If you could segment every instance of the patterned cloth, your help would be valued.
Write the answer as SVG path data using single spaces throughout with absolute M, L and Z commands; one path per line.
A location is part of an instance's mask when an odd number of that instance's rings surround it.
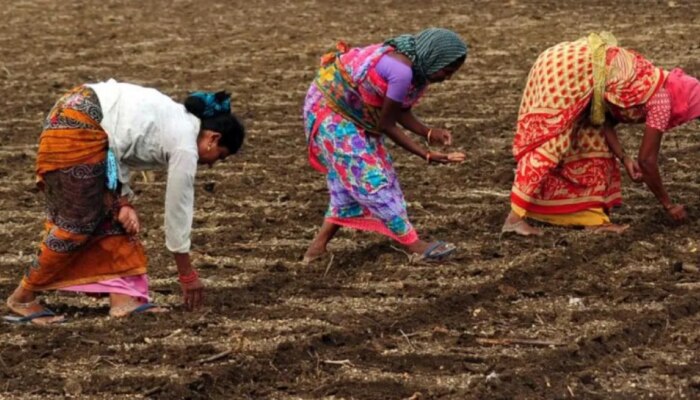
M 553 138 L 541 145 L 540 149 L 525 154 L 518 162 L 511 197 L 512 204 L 526 211 L 543 214 L 566 214 L 600 207 L 608 209 L 621 203 L 621 179 L 619 170 L 600 128 L 593 126 L 588 119 L 582 118 L 562 136 Z
M 148 277 L 145 273 L 140 275 L 128 276 L 101 281 L 97 283 L 93 283 L 63 287 L 59 290 L 82 293 L 98 297 L 107 293 L 112 293 L 130 296 L 142 303 L 150 301 L 149 290 L 148 291 L 149 284 Z
M 666 88 L 660 88 L 657 92 L 645 105 L 645 120 L 646 126 L 663 132 L 669 129 L 671 114 L 671 99 Z
M 389 45 L 395 48 L 397 52 L 403 54 L 411 60 L 414 80 L 419 85 L 424 85 L 431 74 L 435 73 L 451 64 L 462 57 L 466 57 L 468 50 L 466 45 L 460 37 L 454 32 L 446 29 L 438 28 L 429 28 L 415 35 L 401 35 L 385 42 L 385 45 Z
M 324 56 L 319 74 L 308 92 L 303 111 L 310 163 L 313 167 L 326 175 L 331 198 L 326 217 L 330 222 L 340 225 L 382 233 L 404 244 L 410 244 L 419 239 L 407 216 L 406 205 L 390 156 L 385 148 L 384 137 L 370 132 L 376 132 L 380 108 L 386 95 L 387 83 L 373 68 L 382 56 L 394 50 L 390 46 L 374 45 L 363 48 L 349 49 L 340 45 L 340 53 Z M 423 94 L 424 88 L 412 87 L 403 102 L 404 107 L 412 107 Z
M 221 115 L 231 114 L 231 109 L 230 94 L 224 91 L 214 92 L 197 91 L 197 92 L 190 93 L 190 101 L 197 99 L 199 103 L 192 112 L 200 118 L 212 118 Z
M 594 70 L 588 37 L 574 42 L 564 42 L 547 49 L 538 58 L 530 72 L 521 104 L 513 149 L 513 153 L 518 164 L 510 201 L 520 209 L 543 214 L 565 214 L 598 207 L 607 209 L 621 202 L 619 170 L 600 128 L 585 117 L 585 111 L 593 98 Z M 626 109 L 644 105 L 661 86 L 665 76 L 664 72 L 636 53 L 614 46 L 606 46 L 604 50 L 606 72 L 603 97 L 608 105 Z
M 146 259 L 143 247 L 138 240 L 127 236 L 122 226 L 116 220 L 115 214 L 120 204 L 115 194 L 106 190 L 105 163 L 107 148 L 107 136 L 100 126 L 102 112 L 97 98 L 90 88 L 78 87 L 60 99 L 48 115 L 40 139 L 36 170 L 39 186 L 46 193 L 47 207 L 46 233 L 35 262 L 26 272 L 22 284 L 27 290 L 38 291 L 94 282 L 120 277 L 144 274 L 146 270 Z
M 313 84 L 323 95 L 326 99 L 328 110 L 342 115 L 360 128 L 379 135 L 378 123 L 388 84 L 376 70 L 375 66 L 381 57 L 394 51 L 392 47 L 381 45 L 373 45 L 362 48 L 348 48 L 342 41 L 338 46 L 338 52 L 326 54 L 321 58 L 321 66 Z M 415 104 L 423 94 L 425 86 L 420 87 L 412 85 L 403 102 L 403 107 L 408 108 Z
M 406 204 L 398 180 L 394 177 L 392 182 L 378 189 L 374 193 L 362 194 L 363 190 L 354 190 L 345 187 L 335 174 L 329 172 L 327 179 L 331 200 L 325 217 L 331 222 L 355 229 L 373 231 L 386 235 L 399 242 L 409 244 L 413 242 L 418 238 L 409 221 L 406 209 Z

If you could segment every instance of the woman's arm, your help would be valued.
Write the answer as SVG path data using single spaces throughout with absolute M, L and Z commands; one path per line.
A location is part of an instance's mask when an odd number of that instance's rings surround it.
M 390 99 L 386 97 L 381 113 L 379 127 L 391 140 L 408 151 L 430 162 L 447 163 L 452 161 L 447 154 L 436 152 L 432 152 L 422 148 L 407 136 L 396 124 L 398 118 L 401 112 L 401 103 Z M 457 157 L 454 162 L 463 161 L 463 157 Z
M 165 200 L 165 224 L 166 246 L 173 254 L 177 268 L 183 297 L 183 301 L 187 309 L 193 309 L 202 305 L 204 286 L 192 265 L 189 253 L 191 243 L 190 239 L 194 205 L 194 185 L 197 166 L 197 154 L 190 150 L 176 150 L 171 154 L 169 161 Z
M 642 173 L 638 163 L 626 154 L 620 142 L 613 123 L 606 121 L 602 128 L 602 131 L 606 141 L 614 156 L 622 162 L 630 179 L 636 182 L 640 182 L 642 179 Z
M 402 127 L 422 137 L 426 137 L 430 129 L 424 124 L 413 114 L 411 108 L 407 109 L 401 109 L 398 116 L 397 121 Z
M 606 121 L 602 128 L 602 131 L 608 145 L 614 156 L 621 161 L 623 160 L 626 154 L 620 142 L 615 129 L 614 125 L 606 120 Z
M 658 165 L 658 158 L 662 137 L 662 132 L 647 125 L 640 147 L 638 159 L 641 170 L 643 173 L 643 178 L 646 184 L 669 214 L 671 218 L 677 221 L 682 221 L 686 219 L 687 215 L 682 205 L 673 204 L 665 188 L 660 175 Z
M 427 138 L 429 142 L 439 139 L 444 144 L 446 136 L 441 132 L 434 132 L 424 125 L 412 114 L 411 110 L 402 109 L 402 102 L 410 91 L 412 79 L 411 61 L 403 54 L 391 53 L 381 58 L 375 67 L 377 73 L 386 80 L 387 85 L 380 123 L 380 128 L 401 145 L 409 150 L 415 154 L 416 148 L 405 142 L 406 138 L 402 137 L 403 132 L 394 130 L 397 122 L 410 131 Z
M 402 109 L 397 119 L 398 123 L 406 129 L 418 135 L 426 138 L 430 144 L 437 142 L 447 146 L 452 145 L 452 134 L 447 130 L 434 128 L 434 129 L 429 128 L 425 125 L 413 114 L 411 109 Z
M 379 127 L 382 131 L 397 144 L 406 150 L 424 159 L 427 158 L 428 151 L 419 146 L 404 133 L 396 124 L 397 121 L 401 113 L 401 103 L 388 98 L 386 98 L 381 111 Z

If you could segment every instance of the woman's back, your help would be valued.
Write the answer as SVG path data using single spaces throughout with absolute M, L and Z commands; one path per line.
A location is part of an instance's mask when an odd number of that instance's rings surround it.
M 110 147 L 120 162 L 137 169 L 166 165 L 174 151 L 189 151 L 196 155 L 197 151 L 196 141 L 200 126 L 200 120 L 186 111 L 185 107 L 157 90 L 136 85 L 109 80 L 110 81 L 87 85 L 98 95 L 103 114 L 101 125 L 109 136 Z

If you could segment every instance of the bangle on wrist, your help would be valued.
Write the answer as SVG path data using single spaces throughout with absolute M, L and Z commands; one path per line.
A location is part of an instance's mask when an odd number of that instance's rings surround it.
M 431 127 L 428 131 L 428 132 L 426 136 L 427 141 L 430 145 L 432 130 L 432 129 Z
M 430 163 L 430 158 L 431 156 L 429 151 L 427 152 L 426 153 L 425 158 L 428 164 Z
M 198 275 L 196 270 L 193 268 L 189 274 L 185 274 L 185 275 L 180 274 L 178 278 L 181 283 L 186 284 L 192 283 L 198 279 Z

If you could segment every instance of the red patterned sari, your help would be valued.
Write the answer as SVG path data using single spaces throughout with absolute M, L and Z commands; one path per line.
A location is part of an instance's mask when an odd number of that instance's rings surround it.
M 512 209 L 522 217 L 529 216 L 539 220 L 536 216 L 571 214 L 593 209 L 606 210 L 621 203 L 620 180 L 619 169 L 602 133 L 601 127 L 592 123 L 588 117 L 596 83 L 600 84 L 601 100 L 621 108 L 628 108 L 644 104 L 664 82 L 664 72 L 636 53 L 619 47 L 607 45 L 600 54 L 605 67 L 601 78 L 595 73 L 591 39 L 584 38 L 577 41 L 560 43 L 544 51 L 538 58 L 530 72 L 520 108 L 513 148 L 517 168 L 511 195 Z M 602 223 L 600 219 L 590 225 Z M 550 219 L 546 222 L 558 223 Z

